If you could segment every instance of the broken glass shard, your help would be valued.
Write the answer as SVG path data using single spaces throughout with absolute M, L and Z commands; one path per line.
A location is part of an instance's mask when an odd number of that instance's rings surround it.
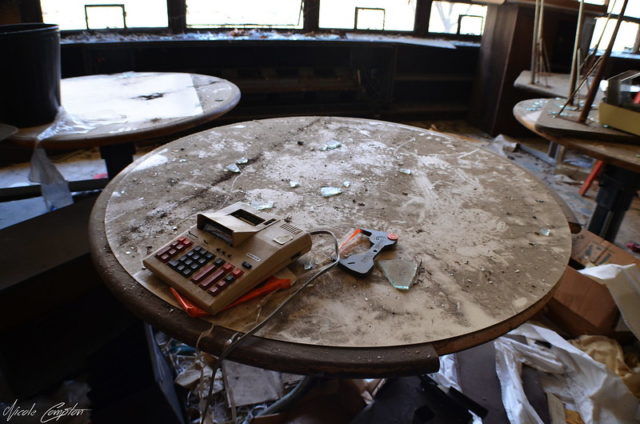
M 240 173 L 241 171 L 237 164 L 233 163 L 233 164 L 228 165 L 224 168 L 227 170 L 234 173 Z
M 411 175 L 412 173 L 411 169 L 404 168 L 400 168 L 399 171 L 399 172 L 407 175 Z
M 241 159 L 236 160 L 236 164 L 240 165 L 241 164 L 247 164 L 249 161 L 249 159 L 245 157 L 239 158 Z
M 338 148 L 342 146 L 343 145 L 339 142 L 334 140 L 326 144 L 321 147 L 320 148 L 321 151 L 333 150 Z
M 324 197 L 330 197 L 341 194 L 342 190 L 340 188 L 336 187 L 322 187 L 321 190 L 321 195 Z
M 351 182 L 349 181 L 345 181 L 344 180 L 343 185 L 345 188 L 349 188 L 351 186 Z
M 289 180 L 289 186 L 292 188 L 296 188 L 300 186 L 300 183 L 296 181 L 291 180 L 290 182 Z
M 268 201 L 270 202 L 252 202 L 251 205 L 254 209 L 259 210 L 264 210 L 271 209 L 275 206 L 273 201 Z
M 395 259 L 391 260 L 381 260 L 377 261 L 377 264 L 389 282 L 394 288 L 405 291 L 410 289 L 413 284 L 415 283 L 419 266 L 415 260 Z
M 542 228 L 536 233 L 539 235 L 547 237 L 550 236 L 552 232 L 551 229 L 547 228 Z

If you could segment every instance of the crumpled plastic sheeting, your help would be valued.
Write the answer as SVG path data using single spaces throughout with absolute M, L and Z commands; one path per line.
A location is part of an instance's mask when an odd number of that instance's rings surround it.
M 586 268 L 578 272 L 589 277 L 606 286 L 609 290 L 616 304 L 620 310 L 624 321 L 628 327 L 639 340 L 640 338 L 640 270 L 635 264 L 627 265 L 606 264 L 594 267 Z
M 455 354 L 450 354 L 439 357 L 440 366 L 438 372 L 434 374 L 430 374 L 430 377 L 438 384 L 446 388 L 452 387 L 462 393 L 464 392 L 459 384 L 457 358 Z M 482 424 L 482 419 L 471 411 L 468 412 L 472 415 L 472 424 Z
M 523 363 L 550 373 L 561 374 L 565 371 L 564 367 L 550 351 L 539 346 L 530 346 L 502 336 L 494 342 L 496 353 L 496 371 L 500 382 L 503 404 L 508 417 L 512 424 L 544 423 L 526 397 L 521 377 Z
M 631 392 L 638 398 L 640 398 L 640 364 L 637 357 L 632 361 L 627 361 L 621 347 L 617 341 L 604 336 L 594 335 L 587 335 L 571 341 L 571 344 L 588 354 L 595 360 L 606 365 L 609 370 L 620 376 Z
M 543 423 L 526 398 L 522 386 L 520 371 L 523 362 L 547 374 L 542 375 L 541 380 L 544 390 L 557 396 L 570 408 L 577 409 L 585 423 L 605 424 L 638 423 L 640 403 L 627 388 L 620 378 L 607 369 L 604 365 L 594 360 L 590 356 L 573 346 L 555 332 L 532 324 L 525 324 L 508 334 L 524 336 L 528 339 L 528 343 L 522 343 L 506 337 L 502 337 L 496 340 L 496 369 L 501 385 L 503 403 L 510 421 L 515 424 Z M 539 345 L 535 341 L 545 342 L 551 345 L 549 349 Z
M 48 157 L 45 150 L 39 146 L 40 142 L 49 138 L 70 133 L 85 133 L 94 128 L 94 126 L 74 118 L 70 115 L 61 106 L 54 121 L 39 134 L 38 133 L 36 144 L 31 159 L 31 167 L 29 177 L 30 182 L 40 183 L 43 197 L 47 208 L 52 211 L 69 205 L 73 203 L 73 199 L 67 182 L 60 172 Z
M 47 156 L 46 151 L 42 148 L 36 147 L 33 152 L 31 159 L 31 167 L 29 177 L 30 182 L 40 183 L 42 194 L 46 207 L 51 211 L 67 206 L 73 203 L 73 199 L 67 182 L 59 171 Z

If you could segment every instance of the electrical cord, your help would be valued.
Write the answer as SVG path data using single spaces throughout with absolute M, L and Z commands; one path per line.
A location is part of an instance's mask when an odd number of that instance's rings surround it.
M 310 232 L 310 236 L 324 234 L 332 237 L 335 251 L 334 260 L 312 276 L 302 284 L 297 285 L 296 290 L 292 293 L 279 305 L 260 322 L 244 333 L 238 332 L 234 333 L 225 343 L 222 351 L 215 362 L 212 368 L 212 374 L 210 382 L 205 405 L 201 417 L 201 424 L 204 424 L 211 400 L 216 372 L 220 368 L 222 363 L 233 350 L 247 338 L 253 335 L 261 329 L 275 316 L 295 297 L 305 288 L 311 283 L 337 265 L 340 259 L 338 241 L 335 235 L 331 231 L 325 230 L 316 230 Z

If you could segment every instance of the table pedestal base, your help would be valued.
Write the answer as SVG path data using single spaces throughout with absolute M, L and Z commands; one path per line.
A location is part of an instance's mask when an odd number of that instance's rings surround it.
M 130 143 L 117 144 L 101 146 L 100 149 L 101 156 L 105 163 L 109 180 L 115 177 L 120 171 L 133 162 L 133 155 L 135 152 L 135 144 L 130 142 Z
M 629 208 L 636 193 L 640 188 L 640 174 L 612 165 L 607 164 L 603 169 L 600 180 L 600 188 L 597 195 L 597 206 L 591 218 L 588 228 L 588 230 L 598 235 L 608 241 L 613 242 L 617 234 L 625 213 Z

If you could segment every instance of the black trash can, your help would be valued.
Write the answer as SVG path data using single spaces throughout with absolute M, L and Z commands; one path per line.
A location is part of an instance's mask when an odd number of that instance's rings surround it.
M 0 121 L 18 127 L 28 127 L 53 122 L 60 105 L 60 42 L 58 26 L 40 23 L 25 23 L 12 25 L 0 25 Z

